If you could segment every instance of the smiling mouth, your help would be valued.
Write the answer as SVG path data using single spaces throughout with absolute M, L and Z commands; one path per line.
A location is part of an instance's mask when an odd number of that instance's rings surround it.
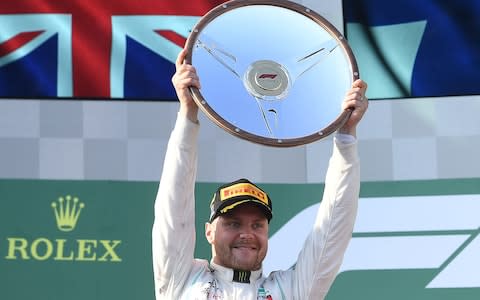
M 238 246 L 234 246 L 233 248 L 236 249 L 245 249 L 252 250 L 256 250 L 257 248 L 253 246 L 249 246 L 242 245 Z

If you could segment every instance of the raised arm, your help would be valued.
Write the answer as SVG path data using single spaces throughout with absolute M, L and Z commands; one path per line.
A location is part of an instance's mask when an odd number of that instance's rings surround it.
M 357 153 L 356 128 L 363 116 L 368 106 L 368 101 L 365 96 L 367 85 L 362 80 L 358 80 L 353 83 L 351 90 L 347 93 L 343 105 L 343 109 L 353 109 L 350 119 L 339 130 L 337 135 L 334 139 L 333 153 L 328 167 L 323 198 L 319 208 L 312 233 L 309 235 L 299 256 L 295 270 L 293 283 L 294 299 L 323 299 L 327 293 L 336 276 L 351 237 L 356 216 L 360 186 L 360 167 Z
M 185 51 L 181 51 L 176 64 L 177 70 L 172 80 L 180 102 L 180 107 L 176 123 L 169 140 L 163 166 L 163 170 L 155 203 L 155 210 L 154 223 L 152 231 L 152 249 L 156 299 L 166 299 L 177 288 L 181 286 L 188 276 L 193 263 L 195 242 L 194 190 L 197 165 L 197 139 L 199 128 L 197 117 L 198 108 L 191 97 L 188 90 L 189 86 L 199 86 L 195 71 L 192 66 L 184 64 Z

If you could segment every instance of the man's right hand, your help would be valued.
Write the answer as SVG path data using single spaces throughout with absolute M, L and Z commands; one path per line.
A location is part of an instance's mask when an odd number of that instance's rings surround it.
M 175 90 L 180 102 L 180 108 L 179 113 L 187 117 L 191 121 L 197 123 L 198 121 L 198 107 L 193 99 L 188 87 L 192 86 L 200 89 L 200 84 L 198 76 L 195 69 L 192 65 L 185 63 L 184 60 L 187 54 L 186 49 L 183 49 L 179 54 L 176 61 L 176 72 L 172 78 L 172 82 L 174 86 Z

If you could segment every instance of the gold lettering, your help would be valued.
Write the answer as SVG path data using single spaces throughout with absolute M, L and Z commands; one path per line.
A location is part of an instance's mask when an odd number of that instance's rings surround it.
M 95 261 L 96 259 L 96 253 L 94 250 L 97 246 L 97 241 L 95 240 L 77 240 L 78 246 L 78 251 L 76 260 L 83 261 Z
M 22 260 L 27 260 L 31 258 L 27 255 L 27 250 L 28 242 L 26 239 L 22 238 L 7 238 L 8 242 L 8 255 L 4 258 L 8 259 L 13 260 L 17 259 L 17 255 L 15 254 L 17 251 L 20 252 L 20 256 Z M 16 243 L 18 242 L 19 244 Z
M 25 238 L 13 237 L 7 238 L 8 244 L 8 249 L 6 259 L 11 260 L 15 260 L 19 259 L 24 260 L 34 259 L 40 261 L 52 259 L 56 261 L 82 261 L 121 262 L 122 258 L 117 253 L 117 247 L 123 242 L 120 240 L 102 240 L 80 239 L 76 239 L 76 250 L 68 239 L 55 239 L 53 242 L 46 238 L 41 237 L 36 239 L 31 242 Z M 100 244 L 104 251 L 102 254 L 99 248 Z
M 33 258 L 37 260 L 47 260 L 52 254 L 53 250 L 53 246 L 52 242 L 45 238 L 39 238 L 35 240 L 32 242 L 30 251 Z M 38 247 L 41 243 L 45 245 L 45 252 L 43 255 L 39 255 L 38 251 Z
M 73 251 L 70 251 L 70 255 L 67 257 L 64 256 L 64 250 L 65 242 L 68 240 L 62 239 L 56 239 L 56 243 L 57 247 L 56 251 L 56 255 L 54 259 L 54 260 L 67 261 L 72 261 L 74 257 L 74 255 Z
M 121 242 L 120 240 L 108 241 L 110 240 L 100 240 L 100 242 L 104 247 L 104 248 L 106 251 L 104 255 L 98 260 L 101 261 L 107 261 L 107 257 L 109 256 L 111 257 L 110 261 L 114 262 L 118 262 L 122 261 L 120 257 L 118 256 L 114 250 L 114 248 L 118 246 Z M 112 245 L 110 245 L 110 242 L 112 242 Z

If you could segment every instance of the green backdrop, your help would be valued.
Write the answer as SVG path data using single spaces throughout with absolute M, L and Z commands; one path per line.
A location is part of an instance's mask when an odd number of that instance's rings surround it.
M 7 300 L 113 299 L 120 300 L 150 300 L 154 298 L 152 273 L 150 232 L 153 219 L 153 205 L 158 184 L 151 182 L 88 181 L 9 180 L 0 180 L 0 299 Z M 394 300 L 415 299 L 480 299 L 480 288 L 434 289 L 424 288 L 439 270 L 383 270 L 379 271 L 353 271 L 341 273 L 337 278 L 327 299 L 390 299 Z M 480 179 L 475 179 L 407 182 L 375 182 L 362 184 L 361 197 L 374 197 L 423 195 L 480 194 Z M 275 216 L 271 224 L 271 235 L 283 224 L 302 209 L 315 203 L 324 188 L 319 184 L 294 184 L 290 185 L 262 184 L 273 198 Z M 212 193 L 220 183 L 198 183 L 196 188 L 197 198 L 197 256 L 209 259 L 210 251 L 203 234 L 203 225 L 208 215 L 208 206 Z M 79 199 L 75 211 L 79 211 L 80 203 L 84 203 L 72 231 L 60 231 L 52 203 L 59 209 L 61 205 L 58 199 L 63 197 L 65 210 L 67 196 Z M 69 220 L 67 216 L 59 221 Z

